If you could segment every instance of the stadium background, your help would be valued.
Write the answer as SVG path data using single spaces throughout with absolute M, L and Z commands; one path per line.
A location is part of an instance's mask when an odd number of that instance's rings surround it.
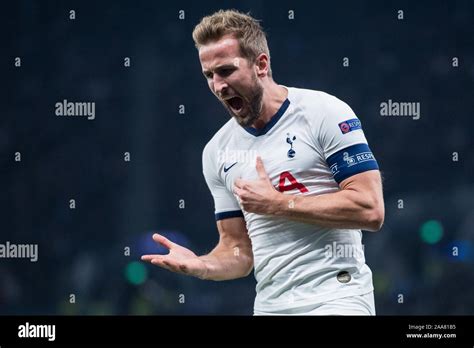
M 3 36 L 0 58 L 1 93 L 0 142 L 0 197 L 1 225 L 0 243 L 38 243 L 40 260 L 0 259 L 0 314 L 252 314 L 255 282 L 252 275 L 244 279 L 224 282 L 202 281 L 174 274 L 138 261 L 141 254 L 161 250 L 149 241 L 152 231 L 157 231 L 201 254 L 209 252 L 219 238 L 213 217 L 213 203 L 201 172 L 201 150 L 229 116 L 207 88 L 190 35 L 199 18 L 221 8 L 236 8 L 260 18 L 268 34 L 275 80 L 283 85 L 323 90 L 345 100 L 362 120 L 366 135 L 383 172 L 386 209 L 385 227 L 377 234 L 364 232 L 366 259 L 374 274 L 377 314 L 474 314 L 474 256 L 473 243 L 474 207 L 472 114 L 474 109 L 474 3 L 470 1 L 371 2 L 367 1 L 314 2 L 256 1 L 191 2 L 109 1 L 9 1 L 2 4 L 0 27 Z M 55 103 L 62 100 L 96 102 L 96 120 L 55 116 Z M 389 100 L 421 103 L 421 118 L 380 116 L 380 103 Z M 14 152 L 21 152 L 21 162 L 14 162 Z M 21 57 L 21 67 L 14 67 L 15 57 Z M 124 67 L 124 57 L 130 57 L 131 67 Z M 343 67 L 343 57 L 349 57 L 350 67 Z M 459 57 L 459 67 L 453 67 L 452 57 Z M 131 162 L 124 161 L 124 152 L 130 152 Z M 70 209 L 70 199 L 76 199 L 76 209 Z M 76 20 L 69 19 L 70 10 L 75 10 Z M 398 10 L 403 10 L 404 20 L 398 19 Z M 184 10 L 185 19 L 179 19 L 179 10 Z M 294 11 L 294 20 L 288 19 L 290 9 Z M 126 247 L 130 247 L 130 256 L 123 255 Z

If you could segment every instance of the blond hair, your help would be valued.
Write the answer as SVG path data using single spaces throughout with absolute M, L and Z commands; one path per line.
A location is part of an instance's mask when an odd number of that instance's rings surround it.
M 198 50 L 201 46 L 213 41 L 217 41 L 225 35 L 231 34 L 238 40 L 242 56 L 252 63 L 256 62 L 257 56 L 264 52 L 268 56 L 269 64 L 268 76 L 271 77 L 270 58 L 270 54 L 265 33 L 260 25 L 259 21 L 247 14 L 242 13 L 236 10 L 220 10 L 211 15 L 204 17 L 196 26 L 193 31 L 192 36 Z

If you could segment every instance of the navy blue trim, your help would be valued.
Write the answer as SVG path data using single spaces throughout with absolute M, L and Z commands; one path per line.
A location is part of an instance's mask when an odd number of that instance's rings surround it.
M 286 99 L 276 113 L 264 127 L 260 129 L 258 129 L 251 127 L 244 127 L 245 130 L 249 133 L 254 136 L 260 136 L 266 134 L 278 121 L 283 115 L 289 107 L 290 103 L 289 99 Z
M 326 161 L 332 173 L 335 180 L 338 184 L 344 180 L 352 176 L 366 171 L 379 169 L 377 162 L 372 153 L 368 145 L 364 143 L 360 144 L 356 144 L 343 149 L 328 157 Z
M 244 217 L 244 216 L 241 210 L 236 210 L 238 211 L 229 211 L 220 213 L 216 213 L 215 216 L 216 221 L 230 218 L 239 217 Z

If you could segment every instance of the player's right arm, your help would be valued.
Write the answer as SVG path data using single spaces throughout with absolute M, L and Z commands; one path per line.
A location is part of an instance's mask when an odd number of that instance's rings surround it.
M 247 276 L 253 268 L 253 256 L 251 243 L 241 208 L 234 195 L 226 188 L 218 174 L 216 148 L 214 143 L 208 143 L 203 152 L 203 173 L 214 200 L 215 208 L 215 217 L 219 234 L 219 241 L 215 248 L 207 255 L 198 256 L 190 250 L 170 241 L 161 235 L 155 234 L 152 239 L 169 249 L 169 254 L 163 255 L 143 255 L 143 260 L 172 271 L 197 277 L 201 279 L 218 280 L 228 280 Z
M 217 226 L 219 233 L 219 241 L 216 247 L 208 254 L 200 257 L 206 266 L 206 274 L 204 279 L 217 280 L 227 280 L 239 278 L 247 276 L 253 270 L 253 255 L 251 242 L 247 230 L 244 218 L 240 217 L 217 220 Z
M 153 264 L 177 273 L 193 276 L 201 279 L 216 280 L 229 280 L 247 276 L 251 271 L 253 267 L 253 257 L 250 239 L 249 239 L 244 219 L 241 217 L 236 217 L 216 221 L 219 232 L 219 241 L 217 245 L 209 254 L 201 256 L 197 256 L 194 252 L 169 240 L 163 236 L 158 234 L 153 234 L 153 239 L 158 243 L 169 249 L 169 253 L 165 255 L 143 255 L 141 260 L 148 261 Z

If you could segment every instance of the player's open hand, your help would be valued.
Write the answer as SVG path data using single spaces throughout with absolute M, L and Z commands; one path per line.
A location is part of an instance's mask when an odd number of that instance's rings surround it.
M 262 159 L 257 156 L 256 167 L 259 179 L 255 180 L 250 180 L 236 179 L 234 183 L 234 192 L 238 197 L 243 210 L 254 213 L 263 214 L 275 214 L 278 209 L 279 199 L 281 195 L 273 186 L 264 167 Z
M 152 255 L 144 255 L 140 258 L 144 261 L 147 261 L 153 264 L 174 272 L 197 277 L 204 280 L 207 274 L 207 269 L 206 265 L 194 252 L 171 241 L 159 234 L 155 233 L 153 236 L 153 240 L 158 243 L 169 249 L 169 253 L 165 255 L 156 254 Z

